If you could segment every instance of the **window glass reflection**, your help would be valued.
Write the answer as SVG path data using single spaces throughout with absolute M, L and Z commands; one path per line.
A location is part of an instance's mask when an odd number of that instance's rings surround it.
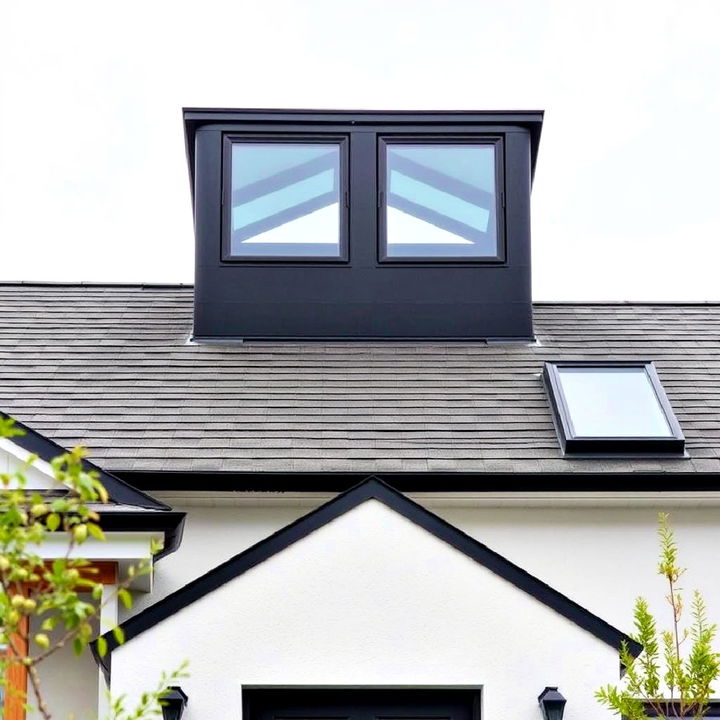
M 336 144 L 302 143 L 234 143 L 232 147 L 230 253 L 234 256 L 261 256 L 336 257 L 340 256 L 340 146 Z
M 386 253 L 388 257 L 493 257 L 498 255 L 496 208 L 495 155 L 494 146 L 465 144 L 388 144 L 387 151 Z

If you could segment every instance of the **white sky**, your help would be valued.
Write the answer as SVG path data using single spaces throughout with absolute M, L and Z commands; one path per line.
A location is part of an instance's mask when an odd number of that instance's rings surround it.
M 357 0 L 265 0 L 144 2 L 0 0 L 0 279 L 193 282 L 192 222 L 181 118 L 181 106 L 397 109 L 546 109 L 546 117 L 533 196 L 534 299 L 720 300 L 720 0 Z

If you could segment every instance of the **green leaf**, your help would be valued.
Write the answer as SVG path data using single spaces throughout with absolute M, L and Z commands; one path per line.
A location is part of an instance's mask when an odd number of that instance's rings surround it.
M 95 538 L 101 541 L 105 541 L 105 536 L 100 526 L 94 523 L 87 523 L 87 529 L 90 535 Z
M 126 609 L 132 609 L 132 597 L 130 593 L 124 588 L 120 588 L 118 591 L 118 597 L 121 601 Z
M 56 513 L 53 512 L 47 516 L 46 523 L 47 528 L 52 532 L 56 531 L 60 525 L 60 516 Z
M 52 631 L 57 625 L 61 618 L 57 615 L 53 615 L 45 619 L 42 623 L 42 629 L 46 631 Z
M 122 645 L 125 641 L 125 635 L 123 629 L 119 626 L 115 626 L 112 631 L 115 639 L 118 645 Z
M 658 631 L 655 617 L 644 599 L 638 597 L 634 609 L 635 639 L 643 646 L 643 651 L 637 659 L 632 658 L 625 643 L 621 649 L 621 659 L 626 671 L 621 684 L 617 686 L 609 685 L 599 689 L 595 696 L 598 702 L 629 720 L 648 720 L 647 707 L 652 708 L 652 715 L 660 718 L 681 717 L 703 720 L 709 707 L 709 700 L 714 694 L 713 687 L 720 677 L 720 655 L 714 651 L 717 627 L 708 621 L 706 605 L 701 594 L 695 590 L 691 607 L 692 620 L 689 624 L 684 621 L 684 602 L 682 589 L 677 584 L 684 571 L 678 560 L 678 548 L 667 514 L 661 513 L 658 518 L 659 522 L 658 534 L 660 554 L 657 570 L 667 583 L 666 599 L 671 608 L 669 628 Z
M 107 652 L 107 640 L 102 636 L 97 637 L 97 647 L 98 653 L 101 658 L 105 656 Z

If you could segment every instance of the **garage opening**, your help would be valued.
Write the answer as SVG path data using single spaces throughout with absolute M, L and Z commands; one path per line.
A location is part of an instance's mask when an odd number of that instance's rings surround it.
M 274 689 L 243 689 L 243 720 L 480 720 L 480 690 L 459 689 Z

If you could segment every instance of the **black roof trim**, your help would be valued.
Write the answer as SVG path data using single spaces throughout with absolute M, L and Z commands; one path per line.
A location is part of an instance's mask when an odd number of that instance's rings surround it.
M 203 125 L 218 123 L 277 123 L 279 127 L 286 123 L 340 124 L 344 123 L 359 126 L 366 124 L 381 124 L 386 125 L 415 123 L 428 125 L 435 124 L 488 124 L 521 126 L 529 130 L 531 138 L 531 175 L 535 172 L 544 115 L 543 110 L 489 110 L 485 111 L 471 110 L 361 110 L 263 109 L 195 108 L 186 107 L 182 110 L 185 130 L 186 153 L 192 189 L 194 190 L 195 148 L 195 132 Z
M 367 500 L 376 499 L 517 587 L 614 648 L 620 648 L 622 642 L 627 643 L 633 655 L 637 656 L 642 648 L 637 642 L 589 611 L 481 543 L 400 493 L 376 477 L 372 476 L 213 569 L 121 624 L 128 641 L 208 594 Z M 95 645 L 93 651 L 107 676 L 110 672 L 110 654 L 118 645 L 112 632 L 103 635 L 108 644 L 109 651 L 103 659 L 97 657 Z
M 154 562 L 176 551 L 180 545 L 183 537 L 186 513 L 174 511 L 153 512 L 143 511 L 109 511 L 100 513 L 100 524 L 105 532 L 162 532 L 164 536 L 163 549 L 152 558 Z
M 124 480 L 85 459 L 82 464 L 86 470 L 96 472 L 107 490 L 111 500 L 116 503 L 156 510 L 170 510 L 169 506 L 160 502 L 144 492 L 137 489 Z M 49 462 L 54 458 L 67 452 L 67 449 L 21 422 L 15 419 L 15 427 L 23 431 L 25 435 L 16 435 L 8 440 L 27 451 L 35 454 L 44 461 Z M 0 418 L 5 419 L 13 417 L 0 410 Z
M 693 472 L 663 473 L 651 472 L 585 473 L 576 471 L 571 473 L 493 473 L 447 472 L 443 473 L 391 472 L 373 474 L 401 492 L 649 492 L 680 490 L 687 491 L 720 491 L 720 474 Z M 115 474 L 139 488 L 150 491 L 213 492 L 217 491 L 250 492 L 342 492 L 368 477 L 369 472 L 285 472 L 179 471 L 131 471 L 113 470 Z

